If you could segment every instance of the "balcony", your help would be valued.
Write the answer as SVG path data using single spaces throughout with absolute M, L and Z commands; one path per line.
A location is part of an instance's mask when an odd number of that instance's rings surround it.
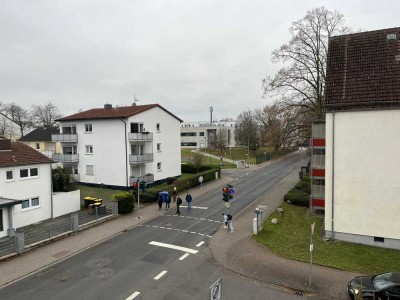
M 137 181 L 138 179 L 147 183 L 151 183 L 154 182 L 154 174 L 150 174 L 149 172 L 149 174 L 141 176 L 131 176 L 129 179 L 129 185 L 132 186 L 133 182 Z
M 131 164 L 140 165 L 138 164 L 143 164 L 151 162 L 153 162 L 153 154 L 151 153 L 147 154 L 137 155 L 129 155 L 129 163 Z
M 52 137 L 52 142 L 58 142 L 73 143 L 77 143 L 78 141 L 78 135 L 76 134 L 52 134 L 51 139 Z
M 152 142 L 153 140 L 153 133 L 149 132 L 143 132 L 139 133 L 128 133 L 128 138 L 130 142 Z
M 66 154 L 54 153 L 52 158 L 54 162 L 71 163 L 79 162 L 79 154 Z
M 316 168 L 324 168 L 325 166 L 325 155 L 312 155 L 311 161 L 311 165 Z

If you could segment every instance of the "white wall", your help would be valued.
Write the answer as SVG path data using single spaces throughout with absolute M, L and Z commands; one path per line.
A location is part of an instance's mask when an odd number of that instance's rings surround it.
M 39 197 L 39 206 L 22 210 L 21 204 L 13 206 L 12 211 L 14 227 L 17 228 L 38 222 L 46 219 L 51 218 L 51 193 L 52 189 L 51 184 L 51 163 L 47 164 L 40 164 L 7 168 L 0 168 L 0 196 L 6 198 L 21 200 L 35 197 Z M 36 178 L 20 179 L 19 174 L 20 174 L 19 170 L 27 168 L 37 168 L 39 169 L 39 176 Z M 14 180 L 7 182 L 6 179 L 6 170 L 13 170 Z M 8 229 L 8 219 L 4 217 L 4 224 Z
M 74 190 L 76 191 L 66 192 L 54 193 L 53 196 L 53 218 L 67 214 L 73 212 L 80 210 L 80 190 Z
M 380 110 L 377 111 L 336 112 L 334 118 L 334 231 L 338 232 L 396 239 L 400 239 L 400 220 L 399 216 L 400 204 L 400 110 Z M 333 122 L 333 113 L 326 113 L 326 153 L 325 226 L 326 230 L 331 231 L 332 176 Z
M 126 173 L 125 168 L 126 164 L 125 157 L 125 130 L 124 123 L 118 119 L 110 119 L 108 120 L 99 120 L 81 121 L 75 122 L 78 136 L 77 152 L 79 153 L 79 160 L 78 169 L 81 182 L 101 184 L 126 186 Z M 94 175 L 86 175 L 86 165 L 94 165 Z M 85 133 L 85 124 L 92 124 L 92 133 Z M 93 154 L 86 154 L 86 145 L 93 145 Z

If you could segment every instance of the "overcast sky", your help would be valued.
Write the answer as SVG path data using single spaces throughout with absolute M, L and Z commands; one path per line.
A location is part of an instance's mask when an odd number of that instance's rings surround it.
M 140 104 L 158 103 L 185 121 L 209 121 L 209 107 L 213 105 L 215 118 L 236 118 L 240 112 L 262 107 L 273 100 L 262 98 L 261 80 L 267 75 L 274 75 L 280 66 L 270 63 L 271 52 L 291 39 L 288 30 L 293 21 L 301 19 L 310 9 L 324 5 L 330 10 L 337 10 L 344 14 L 347 25 L 356 30 L 361 29 L 367 31 L 400 26 L 400 1 L 341 1 L 203 0 L 161 1 L 139 0 L 100 1 L 90 0 L 39 1 L 33 0 L 0 0 L 0 103 L 15 103 L 27 108 L 34 104 L 44 104 L 50 101 L 58 107 L 63 115 L 73 114 L 81 110 L 102 107 L 106 103 L 122 106 L 133 104 L 134 92 Z

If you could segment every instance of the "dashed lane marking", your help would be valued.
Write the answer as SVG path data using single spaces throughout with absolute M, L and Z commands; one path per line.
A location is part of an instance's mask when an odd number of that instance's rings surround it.
M 168 272 L 165 270 L 163 271 L 155 277 L 153 278 L 156 280 L 158 280 Z
M 145 225 L 144 226 L 152 228 L 157 228 L 161 229 L 174 230 L 180 232 L 195 234 L 203 236 L 206 236 L 211 238 L 213 236 L 205 234 L 191 231 L 180 229 L 168 227 L 158 226 L 152 225 L 154 226 Z
M 166 248 L 182 251 L 187 253 L 194 254 L 198 253 L 198 251 L 193 249 L 188 248 L 174 245 L 170 244 L 157 242 L 155 241 L 151 241 L 149 244 Z
M 185 259 L 185 258 L 189 256 L 189 253 L 186 253 L 180 257 L 179 260 L 181 260 L 181 261 Z
M 222 223 L 221 221 L 214 220 L 202 218 L 189 216 L 178 216 L 182 218 L 194 219 L 198 219 L 211 222 Z M 163 216 L 172 217 L 177 217 L 177 215 L 165 215 Z
M 204 244 L 204 241 L 199 242 L 196 246 L 197 247 L 199 247 Z
M 208 209 L 208 207 L 194 206 L 191 206 L 191 208 L 199 209 L 203 209 L 204 210 Z
M 138 296 L 140 293 L 141 292 L 135 291 L 132 295 L 127 298 L 126 300 L 131 300 Z

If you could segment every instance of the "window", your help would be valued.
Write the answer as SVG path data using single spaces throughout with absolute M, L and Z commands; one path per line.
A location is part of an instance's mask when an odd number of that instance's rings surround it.
M 156 126 L 156 131 L 159 132 L 160 130 L 160 123 L 157 123 Z
M 200 132 L 199 135 L 200 136 L 204 136 L 204 132 Z
M 86 154 L 93 154 L 93 146 L 91 145 L 86 145 Z
M 197 136 L 197 133 L 195 132 L 185 132 L 181 133 L 181 136 Z
M 313 149 L 313 155 L 325 155 L 325 149 Z
M 92 124 L 85 124 L 85 133 L 92 133 Z
M 161 143 L 157 143 L 157 151 L 159 151 L 160 153 L 161 149 Z
M 144 123 L 131 123 L 130 125 L 131 129 L 131 133 L 140 133 L 144 131 L 143 124 Z
M 13 180 L 13 171 L 12 170 L 8 170 L 7 172 L 6 170 L 6 180 Z
M 27 178 L 29 176 L 28 169 L 21 169 L 20 172 L 20 178 Z
M 39 150 L 40 150 L 40 143 L 36 143 L 36 149 Z
M 94 175 L 94 166 L 92 165 L 86 165 L 86 175 Z
M 191 146 L 196 147 L 197 146 L 197 142 L 181 142 L 181 146 Z
M 30 171 L 30 177 L 33 177 L 38 176 L 38 168 L 31 168 Z
M 162 165 L 160 161 L 158 164 L 157 162 L 157 170 L 160 171 L 161 171 L 161 167 Z
M 38 207 L 40 203 L 39 201 L 39 197 L 34 197 L 36 198 L 33 198 L 25 200 L 21 203 L 22 209 L 24 209 Z
M 1 208 L 0 210 L 0 231 L 4 231 L 3 222 L 3 213 Z

